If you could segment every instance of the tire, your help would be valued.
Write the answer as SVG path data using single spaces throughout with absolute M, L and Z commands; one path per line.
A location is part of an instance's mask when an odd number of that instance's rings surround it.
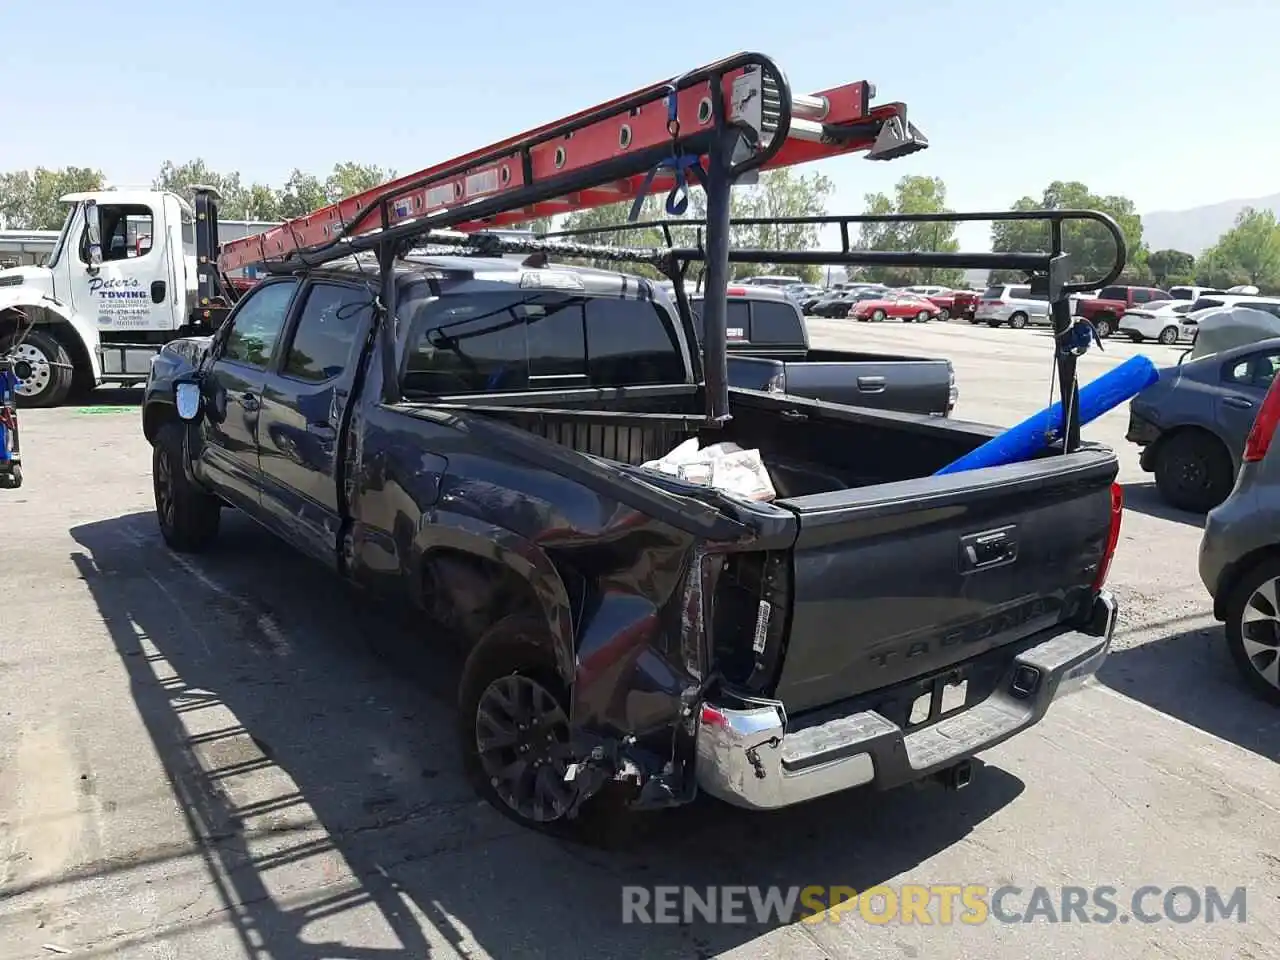
M 1176 344 L 1179 334 L 1178 327 L 1170 325 L 1162 329 L 1157 338 L 1161 344 L 1170 345 Z
M 0 488 L 5 489 L 17 489 L 22 486 L 23 478 L 22 470 L 20 465 L 14 465 L 7 473 L 0 473 Z
M 980 322 L 976 315 L 973 315 L 968 318 L 968 323 L 975 325 L 979 324 Z
M 948 322 L 951 317 L 950 311 L 945 308 L 941 308 L 939 312 L 938 319 L 944 322 Z
M 221 501 L 198 487 L 188 478 L 183 465 L 188 427 L 178 421 L 162 425 L 153 446 L 153 489 L 158 523 L 167 546 L 179 552 L 192 553 L 206 550 L 216 538 L 220 525 Z
M 915 319 L 917 322 L 924 323 L 929 321 L 930 317 L 928 312 L 922 310 L 916 315 Z
M 1174 434 L 1160 443 L 1154 458 L 1154 472 L 1157 489 L 1164 501 L 1174 508 L 1196 513 L 1207 513 L 1228 497 L 1234 483 L 1234 466 L 1229 453 L 1217 438 L 1202 430 L 1187 430 Z
M 18 405 L 25 407 L 36 408 L 57 406 L 65 400 L 71 389 L 73 378 L 73 369 L 69 352 L 57 339 L 43 329 L 36 328 L 30 331 L 23 340 L 12 352 L 14 360 L 21 366 L 25 360 L 32 373 L 20 383 L 16 392 Z
M 1280 600 L 1276 593 L 1280 586 L 1280 557 L 1271 557 L 1244 571 L 1231 587 L 1224 605 L 1226 639 L 1231 656 L 1246 683 L 1256 694 L 1275 705 L 1280 706 Z
M 1105 339 L 1111 336 L 1115 329 L 1115 319 L 1110 315 L 1104 314 L 1094 318 L 1093 325 L 1099 339 Z
M 871 320 L 874 322 L 881 322 L 885 320 L 886 314 L 884 310 L 880 309 L 875 309 L 871 315 Z
M 499 813 L 526 828 L 568 839 L 599 840 L 627 816 L 617 807 L 618 791 L 606 788 L 583 803 L 574 817 L 566 815 L 572 793 L 553 789 L 563 784 L 564 767 L 570 760 L 570 696 L 547 655 L 547 629 L 544 621 L 517 613 L 504 618 L 484 632 L 467 660 L 459 687 L 457 734 L 464 770 L 475 791 Z M 481 747 L 487 733 L 499 732 L 502 721 L 510 722 L 505 734 L 514 740 L 509 746 L 496 746 L 496 736 L 485 749 Z M 495 773 L 521 762 L 526 765 L 510 788 Z M 537 772 L 530 783 L 527 774 L 529 763 L 551 772 L 541 784 Z M 512 700 L 511 694 L 517 691 L 527 696 L 521 701 Z M 520 710 L 507 709 L 512 703 Z
M 1016 312 L 1009 317 L 1009 325 L 1014 329 L 1022 329 L 1027 325 L 1028 319 L 1027 314 L 1020 312 Z

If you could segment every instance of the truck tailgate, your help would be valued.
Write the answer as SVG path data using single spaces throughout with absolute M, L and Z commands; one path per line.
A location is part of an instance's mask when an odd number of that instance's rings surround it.
M 946 361 L 904 359 L 834 361 L 810 359 L 785 361 L 785 389 L 788 393 L 858 406 L 914 413 L 942 413 L 951 408 L 952 370 Z
M 1075 453 L 1025 463 L 776 501 L 797 515 L 800 530 L 794 546 L 791 619 L 775 695 L 791 714 L 940 671 L 969 658 L 1056 625 L 1092 599 L 1092 586 L 1106 549 L 1111 519 L 1111 488 L 1119 468 L 1111 450 L 1086 447 Z

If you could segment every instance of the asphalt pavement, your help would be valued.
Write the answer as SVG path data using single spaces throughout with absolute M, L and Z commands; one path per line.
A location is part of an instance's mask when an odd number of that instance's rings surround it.
M 1042 724 L 987 754 L 971 786 L 957 793 L 931 786 L 878 794 L 852 794 L 769 815 L 744 814 L 709 801 L 630 823 L 616 850 L 567 845 L 521 830 L 478 801 L 461 778 L 452 735 L 455 664 L 407 614 L 375 606 L 240 517 L 229 515 L 217 550 L 193 560 L 166 551 L 152 515 L 149 454 L 133 392 L 100 391 L 92 406 L 23 412 L 26 484 L 0 500 L 0 960 L 64 955 L 215 960 L 219 958 L 548 957 L 899 957 L 915 960 L 1061 958 L 1280 958 L 1280 714 L 1253 698 L 1237 679 L 1194 568 L 1201 520 L 1161 506 L 1124 435 L 1123 408 L 1084 429 L 1119 450 L 1128 506 L 1110 582 L 1123 607 L 1116 644 L 1097 681 L 1053 707 Z M 854 912 L 817 923 L 622 924 L 622 888 L 626 884 L 788 886 L 1017 885 L 1022 913 L 1033 888 L 1116 887 L 1122 908 L 1114 922 L 938 922 L 872 922 Z M 813 320 L 812 333 L 821 344 L 953 358 L 960 387 L 959 417 L 1008 425 L 1044 406 L 1050 395 L 1050 341 L 1044 331 Z M 1246 889 L 1246 918 L 1139 923 L 1123 907 L 1141 886 Z M 1138 351 L 1171 364 L 1175 349 L 1111 341 L 1080 363 L 1085 381 Z

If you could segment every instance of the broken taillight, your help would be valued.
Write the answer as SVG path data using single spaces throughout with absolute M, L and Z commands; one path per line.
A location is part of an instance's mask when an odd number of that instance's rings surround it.
M 1277 389 L 1280 378 L 1275 378 L 1272 382 L 1259 409 L 1247 439 L 1242 459 L 1246 462 L 1259 462 L 1265 457 L 1280 422 L 1280 393 Z
M 1100 590 L 1105 585 L 1113 558 L 1117 548 L 1120 534 L 1124 501 L 1123 488 L 1119 482 L 1112 482 L 1110 494 L 1110 523 L 1106 542 L 1093 584 L 1093 590 Z

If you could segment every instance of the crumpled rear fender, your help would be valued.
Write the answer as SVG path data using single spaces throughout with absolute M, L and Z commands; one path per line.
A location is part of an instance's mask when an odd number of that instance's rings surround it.
M 95 385 L 101 381 L 102 375 L 99 351 L 100 339 L 96 325 L 92 320 L 76 312 L 68 305 L 39 291 L 18 286 L 11 288 L 0 289 L 0 314 L 9 309 L 17 309 L 29 313 L 34 312 L 38 315 L 32 318 L 38 324 L 66 324 L 74 330 L 86 353 Z

